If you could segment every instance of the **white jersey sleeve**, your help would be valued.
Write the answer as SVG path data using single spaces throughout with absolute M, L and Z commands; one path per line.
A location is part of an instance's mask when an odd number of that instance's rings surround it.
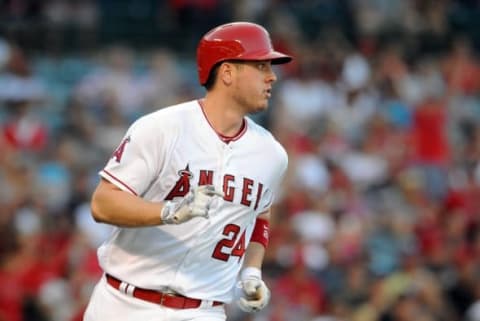
M 171 146 L 172 136 L 175 135 L 175 129 L 165 123 L 165 129 L 169 131 L 168 140 L 165 136 L 165 131 L 158 131 L 159 126 L 158 122 L 163 118 L 143 117 L 132 124 L 125 135 L 120 144 L 114 152 L 104 169 L 100 171 L 100 175 L 121 189 L 140 196 L 144 194 L 152 182 L 160 173 L 162 168 L 167 160 L 169 146 Z

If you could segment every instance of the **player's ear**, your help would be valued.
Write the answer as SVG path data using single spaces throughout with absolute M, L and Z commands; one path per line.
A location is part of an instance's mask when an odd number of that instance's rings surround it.
M 234 75 L 236 71 L 235 64 L 232 62 L 227 61 L 220 64 L 218 72 L 218 77 L 224 84 L 228 86 L 232 83 Z

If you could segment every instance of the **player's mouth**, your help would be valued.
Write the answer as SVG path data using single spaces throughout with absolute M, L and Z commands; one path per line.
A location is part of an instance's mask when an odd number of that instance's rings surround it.
M 270 98 L 271 96 L 271 89 L 267 89 L 266 91 L 265 89 L 265 94 L 266 98 Z

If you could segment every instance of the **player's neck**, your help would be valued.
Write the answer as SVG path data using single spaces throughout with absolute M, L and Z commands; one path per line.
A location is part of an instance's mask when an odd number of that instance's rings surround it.
M 211 125 L 217 133 L 227 136 L 232 136 L 238 133 L 243 125 L 244 119 L 244 113 L 239 111 L 235 109 L 230 105 L 224 101 L 216 97 L 207 95 L 204 99 L 201 99 L 201 105 L 206 116 Z

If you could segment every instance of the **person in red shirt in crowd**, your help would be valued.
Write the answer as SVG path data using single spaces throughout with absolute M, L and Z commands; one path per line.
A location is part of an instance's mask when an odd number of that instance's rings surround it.
M 450 158 L 449 142 L 447 136 L 447 110 L 443 101 L 433 98 L 428 98 L 418 105 L 415 110 L 413 116 L 413 133 L 414 138 L 412 141 L 414 144 L 414 158 L 417 162 L 441 166 L 445 166 L 449 164 Z
M 448 187 L 447 176 L 447 169 L 451 162 L 450 148 L 447 133 L 447 128 L 448 124 L 447 117 L 447 109 L 444 101 L 439 97 L 430 96 L 425 98 L 421 103 L 416 106 L 413 115 L 413 122 L 411 131 L 412 153 L 412 160 L 417 167 L 422 171 L 424 177 L 425 189 L 432 200 L 442 200 L 446 195 Z
M 15 101 L 10 101 L 7 103 L 11 118 L 3 125 L 2 133 L 6 142 L 12 147 L 17 150 L 25 150 L 34 152 L 38 152 L 42 150 L 46 147 L 48 135 L 48 131 L 47 126 L 38 119 L 30 117 L 28 113 L 29 105 L 29 99 Z
M 473 52 L 470 41 L 464 37 L 458 37 L 453 41 L 453 45 L 450 52 L 443 62 L 443 72 L 447 85 L 448 95 L 454 95 L 460 94 L 467 95 L 475 95 L 480 88 L 480 65 Z
M 32 75 L 32 71 L 28 60 L 21 49 L 17 47 L 12 47 L 8 62 L 6 63 L 5 72 L 0 79 L 0 104 L 8 111 L 7 120 L 0 129 L 0 133 L 8 144 L 16 150 L 23 150 L 35 152 L 41 151 L 47 145 L 48 131 L 47 125 L 36 115 L 32 111 L 32 107 L 39 104 L 45 100 L 46 96 L 46 91 L 42 84 Z
M 295 311 L 300 314 L 304 313 L 308 317 L 312 317 L 320 315 L 326 311 L 326 295 L 325 290 L 319 280 L 310 273 L 305 261 L 301 250 L 297 250 L 293 265 L 284 275 L 279 277 L 275 282 L 273 286 L 273 292 L 276 295 L 272 298 L 278 303 L 274 306 L 285 306 L 287 311 Z M 281 318 L 275 321 L 282 321 Z

